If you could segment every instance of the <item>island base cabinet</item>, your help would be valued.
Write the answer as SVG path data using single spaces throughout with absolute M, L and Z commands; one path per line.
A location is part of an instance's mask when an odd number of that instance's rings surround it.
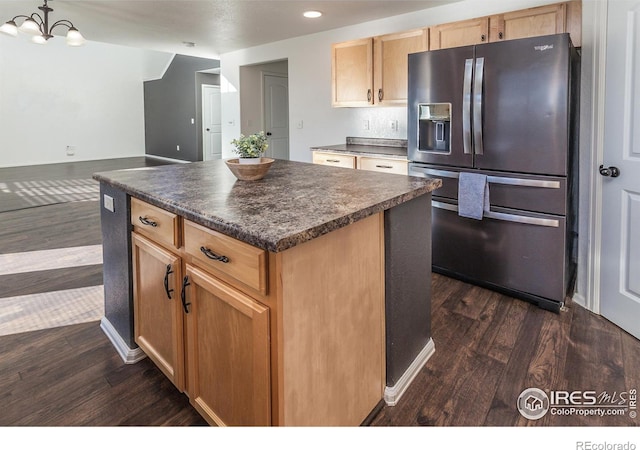
M 187 334 L 187 366 L 188 380 L 187 389 L 191 402 L 211 425 L 262 426 L 271 425 L 269 326 L 269 309 L 251 298 L 194 266 L 187 264 L 184 281 L 184 306 Z
M 181 258 L 175 255 L 136 233 L 132 233 L 132 250 L 134 317 L 134 333 L 135 341 L 145 353 L 173 383 L 180 391 L 184 391 L 184 353 L 182 308 L 179 300 L 181 273 Z

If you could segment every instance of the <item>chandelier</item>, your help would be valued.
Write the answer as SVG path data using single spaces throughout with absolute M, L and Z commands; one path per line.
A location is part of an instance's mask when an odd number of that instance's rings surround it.
M 46 44 L 49 39 L 53 37 L 52 31 L 56 28 L 62 26 L 67 27 L 66 43 L 70 46 L 80 46 L 84 44 L 85 39 L 69 20 L 63 19 L 57 21 L 49 27 L 49 13 L 54 11 L 47 5 L 48 0 L 44 0 L 44 5 L 37 8 L 43 12 L 42 17 L 38 12 L 33 13 L 29 16 L 25 15 L 19 15 L 0 26 L 0 32 L 14 37 L 17 36 L 19 30 L 27 34 L 32 35 L 32 42 L 39 44 Z M 19 27 L 16 23 L 16 19 L 25 19 Z

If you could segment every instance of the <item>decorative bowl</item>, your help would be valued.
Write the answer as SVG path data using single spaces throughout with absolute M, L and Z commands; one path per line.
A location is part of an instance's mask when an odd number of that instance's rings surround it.
M 260 163 L 252 164 L 240 164 L 238 158 L 230 159 L 225 161 L 228 167 L 238 180 L 245 181 L 253 181 L 262 179 L 266 175 L 274 161 L 274 159 L 262 157 Z

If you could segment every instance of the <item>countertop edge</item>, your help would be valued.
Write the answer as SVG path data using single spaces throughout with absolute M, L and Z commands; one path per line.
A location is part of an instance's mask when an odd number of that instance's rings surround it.
M 242 241 L 274 253 L 280 252 L 314 239 L 372 215 L 386 210 L 423 195 L 428 194 L 442 185 L 441 179 L 433 179 L 431 183 L 403 194 L 395 196 L 350 214 L 330 220 L 320 225 L 294 233 L 287 237 L 282 239 L 269 240 L 243 231 L 233 224 L 228 223 L 217 217 L 206 217 L 202 212 L 185 208 L 169 200 L 151 195 L 106 177 L 100 173 L 96 173 L 91 177 L 99 182 L 105 183 L 130 195 L 165 210 L 181 216 L 205 227 L 222 233 Z

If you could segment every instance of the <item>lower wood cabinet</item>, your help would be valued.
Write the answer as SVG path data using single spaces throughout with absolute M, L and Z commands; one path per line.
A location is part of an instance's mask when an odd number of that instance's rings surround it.
M 271 424 L 270 387 L 269 309 L 241 292 L 223 283 L 204 271 L 186 264 L 186 277 L 188 288 L 185 293 L 185 313 L 187 328 L 188 393 L 194 406 L 207 419 L 219 425 L 264 426 Z
M 173 383 L 188 396 L 192 405 L 212 425 L 263 426 L 267 425 L 314 426 L 358 426 L 382 399 L 385 382 L 384 297 L 384 216 L 379 213 L 278 253 L 268 252 L 178 217 L 176 221 L 178 244 L 154 241 L 156 227 L 148 226 L 135 215 L 131 216 L 135 339 L 139 346 Z
M 408 175 L 408 160 L 393 158 L 377 157 L 363 156 L 341 153 L 336 153 L 321 151 L 313 151 L 313 164 L 329 165 L 348 168 Z
M 356 169 L 356 157 L 351 155 L 339 154 L 314 151 L 313 154 L 313 163 L 317 164 Z
M 184 352 L 182 307 L 180 301 L 180 283 L 182 271 L 181 258 L 140 235 L 132 233 L 132 261 L 133 273 L 134 327 L 135 341 L 145 353 L 173 383 L 180 391 L 184 390 L 185 383 L 184 372 Z

